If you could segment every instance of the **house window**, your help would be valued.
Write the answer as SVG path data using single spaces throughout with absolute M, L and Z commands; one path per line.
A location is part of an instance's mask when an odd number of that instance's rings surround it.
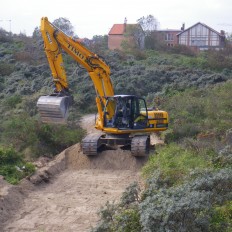
M 206 46 L 206 41 L 204 40 L 198 39 L 194 39 L 196 40 L 191 40 L 191 46 L 196 46 L 201 47 L 202 46 Z
M 172 33 L 167 33 L 165 36 L 165 40 L 168 41 L 173 41 L 174 39 L 174 37 Z

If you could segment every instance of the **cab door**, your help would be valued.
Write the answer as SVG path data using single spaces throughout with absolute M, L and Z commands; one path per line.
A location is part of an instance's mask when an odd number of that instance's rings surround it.
M 139 98 L 135 97 L 134 98 L 132 102 L 132 106 L 133 122 L 133 129 L 144 129 L 148 127 L 149 127 L 148 114 L 145 100 L 143 98 Z

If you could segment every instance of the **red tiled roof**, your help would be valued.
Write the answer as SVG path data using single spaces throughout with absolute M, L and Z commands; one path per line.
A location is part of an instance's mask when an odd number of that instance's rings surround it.
M 109 33 L 109 34 L 120 35 L 124 34 L 125 24 L 114 24 Z
M 143 31 L 142 27 L 138 24 L 114 24 L 109 33 L 109 35 L 123 35 L 127 30 L 127 29 L 131 28 L 130 29 L 134 28 L 141 29 L 142 33 Z M 125 27 L 126 25 L 126 29 L 125 31 Z

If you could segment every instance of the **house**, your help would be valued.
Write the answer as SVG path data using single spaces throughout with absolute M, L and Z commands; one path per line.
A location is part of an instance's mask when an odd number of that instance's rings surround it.
M 178 34 L 177 35 L 178 39 L 178 43 L 182 45 L 185 45 L 194 49 L 199 50 L 208 50 L 209 48 L 218 49 L 223 48 L 225 44 L 225 35 L 224 31 L 220 31 L 222 32 L 220 33 L 211 28 L 205 24 L 198 22 L 196 24 L 185 30 L 184 30 Z
M 163 43 L 164 42 L 167 46 L 172 47 L 178 44 L 178 40 L 177 33 L 178 35 L 181 31 L 182 30 L 174 29 L 167 29 L 165 30 L 157 30 L 157 31 L 159 35 L 160 41 L 161 39 Z
M 127 24 L 127 20 L 125 18 L 124 24 L 114 24 L 108 34 L 108 48 L 111 50 L 118 49 L 122 49 L 122 47 L 121 46 L 123 41 L 132 41 L 132 40 L 137 44 L 140 49 L 143 49 L 144 47 L 145 35 L 142 28 L 139 24 Z

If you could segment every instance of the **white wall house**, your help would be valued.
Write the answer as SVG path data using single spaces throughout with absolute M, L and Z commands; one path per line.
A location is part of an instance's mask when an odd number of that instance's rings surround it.
M 225 44 L 225 35 L 224 31 L 221 31 L 221 33 L 218 32 L 208 26 L 204 24 L 199 22 L 191 27 L 177 34 L 179 44 L 194 48 L 199 50 L 218 49 L 223 48 Z

